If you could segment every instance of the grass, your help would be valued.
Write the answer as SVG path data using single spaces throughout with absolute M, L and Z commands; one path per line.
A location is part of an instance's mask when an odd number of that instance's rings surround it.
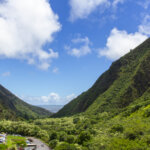
M 8 135 L 7 138 L 7 143 L 6 143 L 8 147 L 9 148 L 16 147 L 16 143 L 17 141 L 21 141 L 26 142 L 26 138 L 25 137 L 15 136 Z
M 16 136 L 8 135 L 6 139 L 6 143 L 4 144 L 0 144 L 0 149 L 3 150 L 12 149 L 17 150 L 17 145 L 20 145 L 25 146 L 26 140 L 26 138 L 24 137 Z

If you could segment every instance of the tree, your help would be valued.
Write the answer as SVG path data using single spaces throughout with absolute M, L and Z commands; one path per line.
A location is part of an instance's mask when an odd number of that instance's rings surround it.
M 78 137 L 78 142 L 79 144 L 83 144 L 83 143 L 88 141 L 92 138 L 91 137 L 90 133 L 86 131 L 82 131 Z

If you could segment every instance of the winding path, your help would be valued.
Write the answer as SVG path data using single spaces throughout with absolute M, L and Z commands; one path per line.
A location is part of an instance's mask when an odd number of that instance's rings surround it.
M 32 143 L 32 144 L 37 145 L 37 150 L 51 150 L 47 145 L 40 140 L 32 137 L 28 137 L 30 140 L 31 138 L 33 142 Z

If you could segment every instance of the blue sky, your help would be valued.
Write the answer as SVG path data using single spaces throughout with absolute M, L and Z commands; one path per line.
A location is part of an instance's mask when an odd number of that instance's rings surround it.
M 7 0 L 9 1 L 0 0 L 0 83 L 21 98 L 27 102 L 36 105 L 43 104 L 47 105 L 48 104 L 52 105 L 65 104 L 93 85 L 93 84 L 102 73 L 108 69 L 112 62 L 116 60 L 144 41 L 150 34 L 150 0 L 139 0 L 135 1 L 131 0 L 60 0 Z

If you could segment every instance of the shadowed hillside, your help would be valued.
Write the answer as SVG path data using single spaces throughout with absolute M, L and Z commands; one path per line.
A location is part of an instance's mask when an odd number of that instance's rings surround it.
M 6 89 L 2 86 L 0 84 L 0 119 L 4 119 L 17 120 L 31 119 L 47 117 L 51 115 L 52 113 L 42 108 L 33 106 L 28 104 L 21 100 Z

